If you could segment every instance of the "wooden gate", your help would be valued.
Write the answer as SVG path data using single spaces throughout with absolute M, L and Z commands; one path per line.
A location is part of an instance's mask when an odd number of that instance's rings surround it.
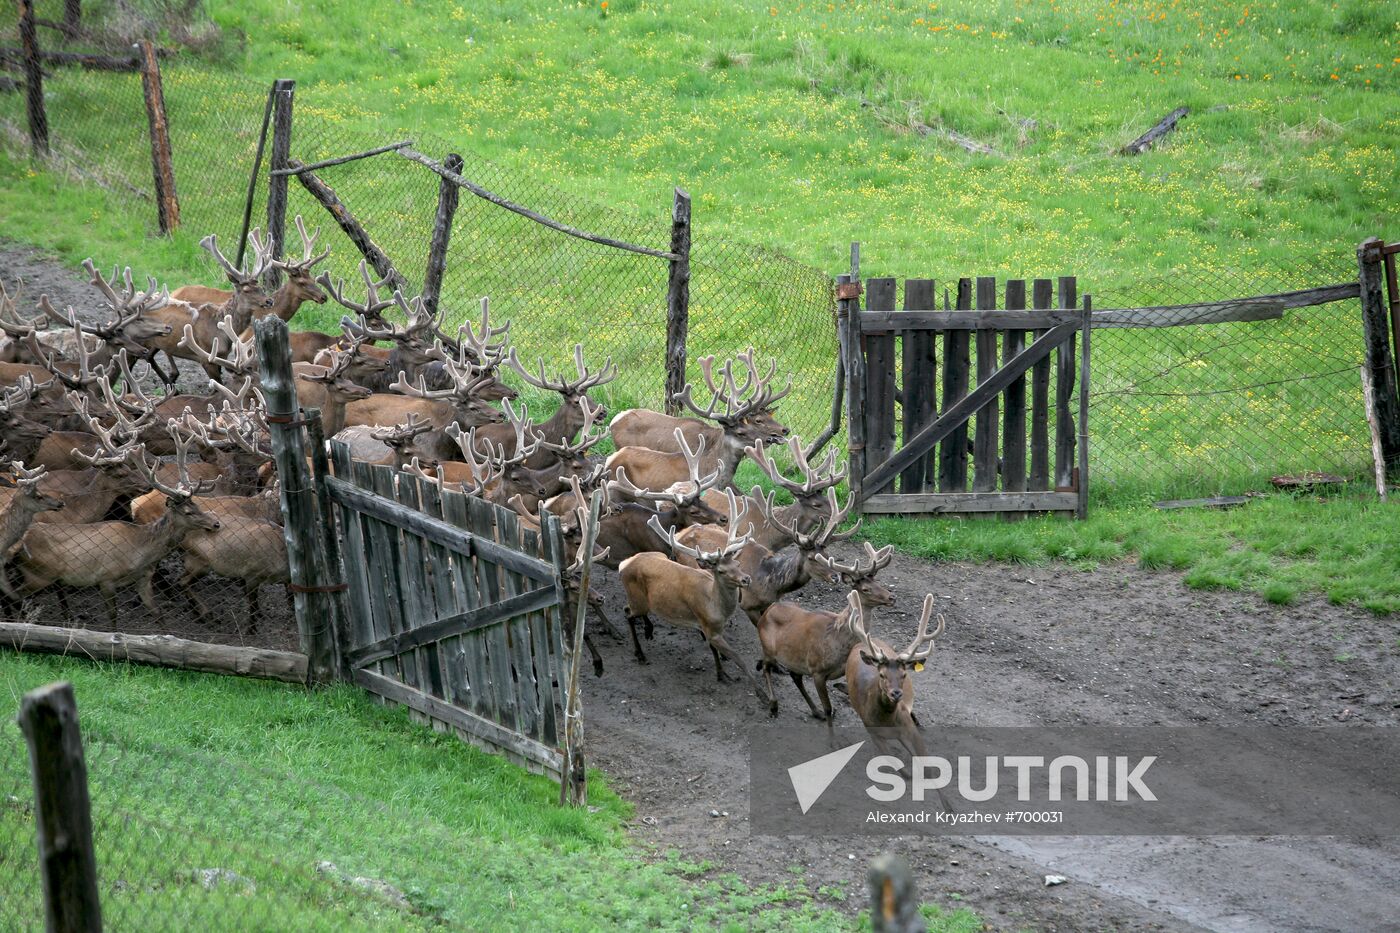
M 515 513 L 385 466 L 352 461 L 344 443 L 331 442 L 332 475 L 324 478 L 339 526 L 347 584 L 347 615 L 338 638 L 349 678 L 372 693 L 405 706 L 478 746 L 503 754 L 530 769 L 563 780 L 565 654 L 562 639 L 562 543 L 556 521 L 550 516 L 542 534 L 521 527 Z
M 929 279 L 905 280 L 903 310 L 896 310 L 897 280 L 875 277 L 866 282 L 866 308 L 860 308 L 861 289 L 856 278 L 842 275 L 837 284 L 849 407 L 850 479 L 853 494 L 865 513 L 1002 513 L 1010 518 L 1029 512 L 1068 511 L 1083 515 L 1086 502 L 1089 299 L 1076 311 L 1076 279 L 1062 276 L 1056 285 L 1049 279 L 1033 280 L 1029 311 L 1025 280 L 1007 280 L 999 308 L 996 278 L 975 279 L 962 278 L 956 282 L 956 305 L 945 290 L 942 310 L 937 310 L 937 282 Z

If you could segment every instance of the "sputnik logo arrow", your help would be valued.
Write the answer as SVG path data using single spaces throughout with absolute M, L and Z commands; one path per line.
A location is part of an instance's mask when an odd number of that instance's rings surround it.
M 834 752 L 809 760 L 787 770 L 802 812 L 804 816 L 824 793 L 859 749 L 864 745 L 862 741 Z

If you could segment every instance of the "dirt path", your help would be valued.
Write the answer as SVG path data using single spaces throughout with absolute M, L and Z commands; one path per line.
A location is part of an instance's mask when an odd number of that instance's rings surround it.
M 919 596 L 927 590 L 946 597 L 950 620 L 943 644 L 918 686 L 918 714 L 933 735 L 939 724 L 1023 725 L 1278 724 L 1397 723 L 1400 719 L 1400 669 L 1394 662 L 1400 623 L 1317 601 L 1289 608 L 1269 606 L 1251 595 L 1189 590 L 1176 575 L 1144 572 L 1123 564 L 1087 572 L 1062 567 L 932 564 L 901 557 L 883 574 L 901 600 L 878 618 L 895 639 L 912 636 Z M 1393 928 L 1400 913 L 1400 840 L 1368 844 L 1321 838 L 987 838 L 899 840 L 917 872 L 924 897 L 945 907 L 970 906 L 999 929 L 1375 930 Z M 658 628 L 648 668 L 634 665 L 629 646 L 601 641 L 609 671 L 585 686 L 591 757 L 637 805 L 636 837 L 660 850 L 676 849 L 691 861 L 709 860 L 754 882 L 845 890 L 844 908 L 857 909 L 863 897 L 863 872 L 879 843 L 758 837 L 748 833 L 747 728 L 767 722 L 766 712 L 744 686 L 715 684 L 709 653 L 693 634 Z M 738 616 L 730 624 L 731 640 L 747 658 L 758 654 L 752 627 Z M 806 706 L 787 683 L 779 722 L 805 722 Z M 835 607 L 842 594 L 814 585 L 798 601 Z M 621 591 L 611 580 L 605 590 L 614 619 L 623 619 Z M 838 721 L 854 725 L 855 716 L 837 696 Z M 1068 875 L 1071 883 L 1046 889 L 1043 876 Z

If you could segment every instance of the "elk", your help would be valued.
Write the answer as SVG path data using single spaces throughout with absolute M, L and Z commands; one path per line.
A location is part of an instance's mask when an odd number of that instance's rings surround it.
M 20 413 L 31 402 L 37 386 L 29 375 L 23 375 L 14 388 L 0 388 L 0 441 L 9 457 L 13 459 L 32 461 L 40 445 L 53 431 L 48 425 L 31 419 Z M 51 382 L 37 387 L 42 390 L 49 387 Z
M 673 439 L 675 430 L 681 429 L 687 443 L 694 447 L 702 436 L 706 438 L 710 450 L 717 450 L 726 431 L 746 422 L 754 438 L 783 438 L 789 430 L 773 418 L 772 411 L 777 402 L 791 392 L 790 382 L 780 393 L 771 390 L 771 381 L 776 373 L 777 361 L 772 360 L 767 375 L 759 375 L 753 348 L 749 348 L 736 359 L 746 370 L 744 384 L 738 385 L 733 375 L 734 360 L 726 361 L 720 371 L 721 385 L 716 385 L 714 370 L 715 356 L 702 357 L 699 362 L 706 384 L 716 401 L 724 401 L 727 407 L 725 414 L 719 414 L 714 404 L 703 411 L 690 403 L 689 386 L 675 397 L 699 417 L 677 418 L 646 409 L 631 409 L 619 413 L 609 425 L 616 447 L 640 447 L 667 452 L 678 452 L 679 448 Z
M 829 502 L 826 493 L 845 478 L 845 469 L 836 469 L 834 450 L 818 468 L 810 467 L 799 437 L 788 438 L 787 447 L 803 479 L 794 481 L 784 476 L 766 452 L 764 443 L 760 442 L 745 450 L 774 485 L 788 492 L 795 500 L 792 504 L 773 508 L 774 493 L 764 494 L 757 486 L 750 492 L 750 501 L 759 513 L 755 519 L 751 510 L 751 529 L 753 541 L 775 552 L 793 543 L 796 531 L 808 531 L 820 525 L 831 515 L 834 501 Z M 722 505 L 717 492 L 713 491 L 706 495 L 711 505 L 717 508 Z
M 549 419 L 535 428 L 549 444 L 568 444 L 583 430 L 597 418 L 606 416 L 605 407 L 588 398 L 588 391 L 616 379 L 618 371 L 610 358 L 606 359 L 602 368 L 596 372 L 590 371 L 585 364 L 582 344 L 575 344 L 573 355 L 578 377 L 571 380 L 561 375 L 552 380 L 546 376 L 544 361 L 539 360 L 538 375 L 532 374 L 521 365 L 514 349 L 510 351 L 507 363 L 524 381 L 537 388 L 558 393 L 562 398 L 560 405 Z M 549 452 L 541 452 L 527 464 L 538 469 L 548 465 Z M 487 436 L 506 444 L 508 439 L 494 437 L 502 432 L 488 430 Z
M 740 607 L 757 629 L 766 610 L 786 594 L 802 588 L 814 577 L 830 582 L 837 580 L 837 571 L 821 559 L 830 543 L 847 539 L 856 533 L 859 525 L 839 535 L 836 530 L 849 514 L 851 504 L 844 510 L 837 510 L 835 491 L 830 490 L 828 519 L 819 532 L 811 535 L 804 534 L 775 515 L 771 495 L 763 497 L 756 486 L 749 501 L 766 515 L 758 522 L 747 522 L 741 533 L 762 524 L 776 526 L 798 546 L 794 549 L 774 551 L 752 538 L 740 554 L 741 567 L 751 575 L 752 583 L 741 592 Z M 725 538 L 726 530 L 712 525 L 687 527 L 676 538 L 688 546 L 700 549 L 712 549 Z M 678 561 L 690 565 L 689 558 L 677 557 Z
M 157 319 L 172 326 L 172 334 L 150 341 L 150 363 L 167 386 L 173 386 L 177 377 L 156 367 L 156 353 L 163 351 L 175 374 L 176 357 L 199 361 L 210 380 L 220 380 L 220 367 L 201 361 L 184 344 L 184 326 L 191 325 L 199 347 L 208 347 L 218 356 L 225 356 L 230 350 L 228 335 L 218 327 L 227 318 L 232 334 L 242 334 L 248 327 L 256 311 L 270 307 L 270 300 L 263 295 L 259 282 L 273 261 L 271 233 L 264 240 L 256 229 L 249 236 L 249 243 L 253 250 L 251 265 L 244 269 L 236 268 L 218 249 L 216 236 L 211 234 L 200 241 L 200 245 L 212 255 L 234 287 L 232 296 L 221 304 L 207 303 L 199 305 L 171 302 L 155 312 Z
M 638 623 L 644 624 L 648 638 L 652 629 L 652 614 L 679 627 L 694 628 L 704 636 L 713 654 L 717 680 L 724 682 L 728 679 L 723 670 L 722 657 L 733 661 L 750 681 L 761 700 L 763 695 L 753 674 L 723 636 L 723 628 L 738 602 L 738 589 L 750 585 L 750 577 L 738 564 L 737 557 L 748 538 L 733 531 L 742 519 L 746 506 L 738 505 L 730 491 L 729 535 L 723 547 L 714 551 L 695 550 L 677 543 L 674 530 L 665 529 L 655 516 L 650 521 L 653 531 L 664 538 L 674 553 L 687 554 L 697 562 L 698 569 L 684 566 L 659 553 L 641 553 L 622 561 L 619 573 L 626 593 L 627 617 L 638 663 L 648 663 L 638 636 Z
M 216 526 L 212 529 L 196 528 L 186 533 L 178 545 L 184 556 L 184 571 L 178 582 L 201 620 L 206 622 L 209 617 L 208 609 L 193 589 L 194 582 L 210 572 L 231 580 L 241 581 L 247 605 L 249 632 L 256 632 L 262 615 L 258 595 L 262 585 L 290 583 L 290 572 L 282 527 L 261 518 L 231 513 L 218 514 Z
M 121 447 L 103 451 L 101 460 L 122 463 L 142 477 L 149 487 L 166 494 L 166 513 L 153 524 L 139 525 L 118 521 L 106 521 L 80 525 L 33 524 L 25 534 L 14 557 L 22 576 L 24 594 L 30 595 L 58 582 L 67 586 L 98 587 L 106 605 L 109 623 L 116 625 L 116 590 L 121 586 L 137 582 L 143 604 L 152 612 L 156 611 L 151 584 L 151 570 L 194 529 L 217 530 L 220 520 L 202 510 L 192 498 L 205 487 L 201 484 L 166 485 L 156 473 L 155 464 L 142 446 L 131 440 Z
M 509 339 L 510 321 L 498 327 L 491 325 L 489 315 L 489 301 L 484 296 L 481 300 L 480 336 L 470 320 L 459 326 L 457 339 L 453 345 L 458 370 L 465 370 L 469 365 L 481 372 L 492 376 L 494 380 L 477 392 L 481 397 L 489 401 L 499 401 L 518 398 L 518 392 L 501 381 L 496 374 L 504 361 Z M 446 351 L 441 348 L 441 341 L 436 346 L 442 354 L 442 360 L 429 362 L 420 372 L 429 388 L 446 388 L 450 383 L 450 374 L 445 367 Z
M 370 347 L 364 339 L 341 337 L 325 348 L 317 351 L 311 363 L 293 362 L 293 373 L 317 372 L 309 367 L 328 368 L 334 361 L 336 351 L 350 351 L 353 358 L 345 373 L 347 379 L 368 388 L 382 379 L 388 368 L 387 356 L 376 352 L 380 348 Z
M 410 413 L 415 413 L 437 429 L 424 435 L 419 446 L 438 460 L 454 459 L 455 442 L 441 431 L 454 421 L 463 429 L 502 422 L 505 415 L 477 393 L 494 380 L 495 376 L 477 371 L 474 367 L 459 368 L 450 359 L 445 365 L 452 379 L 452 385 L 446 389 L 429 389 L 421 375 L 416 385 L 410 384 L 402 371 L 393 387 L 398 394 L 374 394 L 365 399 L 351 402 L 346 407 L 344 426 L 397 424 L 407 422 Z
M 303 244 L 303 255 L 300 260 L 272 259 L 268 268 L 280 270 L 286 274 L 286 279 L 271 297 L 270 302 L 254 310 L 253 320 L 273 314 L 284 321 L 290 321 L 305 301 L 323 304 L 328 300 L 326 293 L 311 275 L 311 269 L 331 255 L 329 248 L 316 255 L 315 246 L 321 229 L 308 236 L 302 216 L 296 215 L 294 222 Z M 172 293 L 172 298 L 185 300 L 194 305 L 209 304 L 222 305 L 233 297 L 233 292 L 219 289 L 205 289 L 199 286 L 187 286 Z M 207 293 L 208 297 L 186 298 L 181 294 L 187 290 Z M 251 326 L 241 331 L 244 339 L 252 339 Z
M 721 429 L 717 438 L 708 432 L 698 435 L 693 447 L 681 426 L 672 430 L 673 443 L 664 450 L 639 446 L 622 446 L 606 460 L 609 472 L 623 466 L 639 485 L 653 489 L 663 489 L 684 479 L 685 463 L 689 458 L 710 452 L 705 461 L 707 470 L 719 468 L 720 472 L 718 488 L 729 487 L 739 463 L 750 446 L 759 441 L 778 442 L 783 437 L 769 421 L 755 420 L 749 417 L 771 394 L 766 386 L 752 392 L 745 401 L 736 401 L 742 394 L 734 387 L 732 374 L 725 374 L 726 386 L 722 389 L 715 387 L 709 365 L 714 358 L 701 361 L 713 398 L 703 413 L 692 401 L 690 384 L 686 385 L 679 398 L 689 409 L 720 421 Z M 617 422 L 614 418 L 612 431 L 617 442 Z M 724 415 L 717 412 L 721 403 L 725 409 Z
M 911 673 L 921 671 L 933 651 L 933 642 L 945 629 L 945 618 L 939 613 L 937 628 L 930 634 L 928 627 L 933 613 L 934 595 L 925 595 L 917 633 L 905 649 L 897 653 L 883 640 L 872 638 L 865 624 L 862 602 L 854 592 L 848 596 L 848 610 L 852 616 L 852 625 L 858 631 L 860 643 L 850 648 L 845 667 L 846 683 L 851 704 L 882 754 L 893 754 L 896 740 L 910 755 L 925 756 L 926 752 L 919 723 L 913 712 L 914 691 Z M 893 742 L 888 734 L 892 731 L 896 734 Z
M 406 300 L 397 289 L 387 298 L 380 298 L 380 290 L 390 283 L 387 278 L 376 283 L 369 273 L 367 264 L 362 259 L 359 268 L 366 294 L 364 302 L 355 302 L 344 293 L 344 279 L 333 283 L 328 273 L 323 273 L 317 280 L 337 303 L 354 312 L 359 322 L 347 316 L 342 318 L 341 326 L 346 336 L 367 341 L 390 340 L 396 345 L 386 355 L 387 371 L 390 376 L 402 374 L 406 381 L 416 381 L 428 363 L 447 360 L 447 356 L 440 343 L 436 340 L 434 315 L 423 307 L 421 296 Z M 383 316 L 383 312 L 396 306 L 407 319 L 403 327 L 392 325 Z M 389 389 L 389 385 L 373 384 L 368 386 L 376 391 Z
M 6 566 L 10 550 L 24 535 L 36 514 L 41 512 L 61 510 L 65 504 L 62 499 L 44 492 L 38 486 L 45 473 L 45 468 L 26 469 L 22 461 L 16 460 L 11 462 L 12 476 L 0 474 L 0 486 L 16 489 L 15 493 L 0 511 L 0 592 L 13 601 L 17 596 L 10 586 L 6 571 Z
M 497 447 L 504 458 L 510 451 L 510 462 L 517 465 L 508 476 L 512 486 L 521 491 L 520 496 L 526 509 L 533 512 L 542 500 L 566 492 L 570 477 L 585 477 L 597 471 L 587 460 L 587 451 L 602 440 L 605 435 L 592 433 L 593 425 L 601 410 L 584 397 L 579 402 L 583 412 L 582 438 L 576 443 L 564 438 L 558 443 L 547 442 L 540 426 L 528 420 L 528 408 L 522 404 L 522 415 L 517 418 L 510 400 L 505 402 L 507 420 L 514 430 L 512 441 L 507 447 Z M 535 437 L 534 443 L 522 458 L 520 453 L 526 431 Z M 481 438 L 488 429 L 479 427 L 474 433 Z M 541 462 L 540 451 L 547 452 Z M 453 429 L 450 425 L 447 432 L 452 433 Z M 487 436 L 485 443 L 492 444 Z
M 322 424 L 324 432 L 332 437 L 346 426 L 350 406 L 370 400 L 373 396 L 371 390 L 350 380 L 347 373 L 354 360 L 359 345 L 356 341 L 348 351 L 331 351 L 331 364 L 319 372 L 302 372 L 297 375 L 299 400 L 305 405 L 313 401 L 312 397 L 319 389 Z M 313 386 L 303 399 L 302 385 Z
M 771 714 L 776 716 L 777 704 L 770 676 L 775 669 L 788 672 L 815 718 L 830 720 L 833 714 L 826 683 L 841 677 L 851 648 L 860 638 L 859 632 L 850 626 L 852 618 L 848 610 L 841 613 L 807 609 L 790 602 L 776 602 L 763 613 L 758 623 L 758 634 L 763 653 L 759 665 L 764 672 Z M 864 609 L 893 604 L 893 593 L 873 577 L 892 557 L 892 546 L 878 551 L 866 542 L 866 560 L 843 563 L 819 554 L 815 560 L 849 587 L 849 594 Z M 812 676 L 822 705 L 820 712 L 805 688 L 803 676 Z
M 369 435 L 389 449 L 389 454 L 377 462 L 384 464 L 392 464 L 396 470 L 403 470 L 414 457 L 414 444 L 420 435 L 432 429 L 432 425 L 421 420 L 416 413 L 410 413 L 409 420 L 404 424 L 372 429 Z

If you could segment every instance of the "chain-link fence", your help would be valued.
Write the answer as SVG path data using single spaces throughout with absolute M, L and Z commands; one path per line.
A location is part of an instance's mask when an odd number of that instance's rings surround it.
M 1276 473 L 1317 470 L 1353 473 L 1365 469 L 1368 442 L 1357 374 L 1362 352 L 1359 313 L 1354 300 L 1285 311 L 1281 319 L 1148 329 L 1128 328 L 1096 331 L 1091 409 L 1093 495 L 1140 498 L 1251 490 Z M 573 342 L 582 341 L 591 363 L 611 355 L 622 375 L 596 393 L 612 409 L 662 405 L 667 261 L 565 236 L 463 191 L 453 227 L 441 302 L 449 329 L 488 295 L 495 315 L 513 322 L 512 336 L 523 359 L 543 358 L 554 370 L 569 366 Z M 794 374 L 794 389 L 781 414 L 800 435 L 815 436 L 828 421 L 836 347 L 828 270 L 815 270 L 770 251 L 708 236 L 703 213 L 694 218 L 689 355 L 728 354 L 750 344 Z M 237 237 L 267 89 L 219 74 L 170 65 L 165 78 L 184 225 Z M 435 160 L 457 151 L 466 160 L 461 174 L 484 188 L 574 227 L 659 250 L 669 247 L 669 203 L 649 216 L 633 216 L 565 191 L 538 175 L 517 172 L 475 155 L 460 141 L 400 127 L 373 136 L 346 126 L 343 110 L 309 87 L 296 95 L 291 155 L 305 163 L 357 152 L 406 137 Z M 54 79 L 50 106 L 57 145 L 124 203 L 143 229 L 154 225 L 154 207 L 132 192 L 150 192 L 149 163 L 141 119 L 139 77 L 64 71 Z M 1211 302 L 1356 280 L 1352 245 L 1339 243 L 1335 252 L 1235 270 L 1207 266 L 1147 277 L 1128 270 L 1077 269 L 1080 294 L 1093 294 L 1098 309 Z M 422 284 L 439 184 L 438 176 L 392 152 L 319 171 L 415 290 Z M 360 253 L 334 230 L 329 270 L 352 281 Z M 315 225 L 331 226 L 321 207 L 293 181 L 288 215 L 303 214 Z M 305 306 L 294 325 L 333 330 L 340 308 Z M 252 205 L 254 225 L 263 218 L 267 170 L 265 160 Z M 23 134 L 14 114 L 6 114 L 11 138 Z M 0 99 L 0 108 L 15 108 L 14 95 Z
M 453 899 L 475 874 L 467 866 L 477 853 L 451 829 L 324 786 L 184 750 L 106 740 L 84 734 L 100 907 L 104 929 L 145 931 L 463 929 L 472 925 L 468 916 L 452 915 Z M 19 728 L 10 719 L 0 725 L 0 930 L 43 930 L 44 918 L 29 754 Z M 411 821 L 413 834 L 400 832 Z

